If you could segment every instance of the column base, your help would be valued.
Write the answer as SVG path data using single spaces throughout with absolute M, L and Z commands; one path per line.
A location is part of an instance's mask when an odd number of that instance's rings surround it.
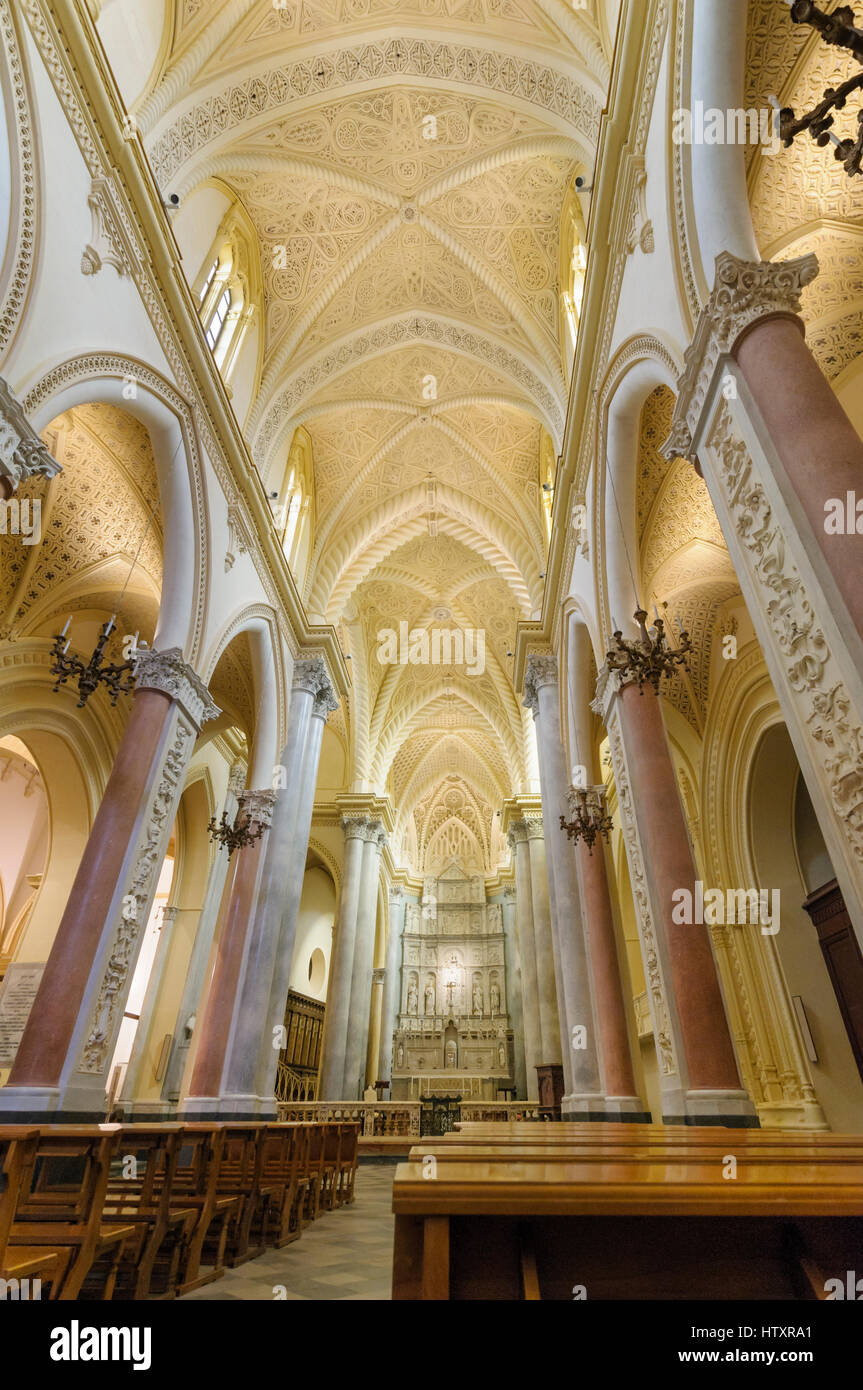
M 218 1122 L 266 1121 L 273 1122 L 277 1119 L 277 1104 L 275 1099 L 249 1095 L 227 1095 L 216 1097 L 188 1097 L 180 1103 L 177 1112 L 177 1120 L 192 1122 Z
M 643 1102 L 637 1097 L 610 1097 L 597 1094 L 595 1095 L 564 1095 L 561 1104 L 561 1116 L 563 1121 L 578 1122 L 591 1122 L 652 1123 L 651 1112 L 644 1109 Z
M 81 1095 L 63 1094 L 60 1087 L 0 1087 L 0 1123 L 10 1124 L 91 1123 L 105 1123 L 107 1106 L 104 1102 L 98 1107 L 85 1092 Z
M 760 1128 L 760 1121 L 756 1109 L 747 1092 L 740 1090 L 703 1090 L 680 1093 L 666 1093 L 662 1098 L 663 1111 L 662 1120 L 665 1125 L 714 1126 L 748 1128 Z
M 160 1099 L 152 1101 L 136 1101 L 125 1103 L 121 1102 L 116 1105 L 115 1110 L 122 1115 L 124 1123 L 169 1123 L 177 1121 L 178 1117 L 176 1103 Z

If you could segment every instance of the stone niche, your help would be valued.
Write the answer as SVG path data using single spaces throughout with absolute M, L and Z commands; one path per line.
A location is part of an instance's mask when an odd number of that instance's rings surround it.
M 507 1007 L 504 936 L 501 907 L 487 904 L 483 877 L 466 875 L 458 864 L 452 863 L 437 878 L 426 878 L 421 903 L 407 908 L 403 937 L 398 1025 L 394 1034 L 392 1093 L 393 1100 L 417 1099 L 427 1095 L 445 1095 L 497 1100 L 499 1090 L 514 1087 L 512 1034 Z

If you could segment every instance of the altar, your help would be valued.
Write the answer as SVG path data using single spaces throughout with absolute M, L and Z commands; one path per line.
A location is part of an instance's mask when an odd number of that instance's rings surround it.
M 402 944 L 400 1007 L 393 1045 L 392 1100 L 422 1099 L 429 1096 L 496 1100 L 499 1091 L 513 1086 L 513 1039 L 507 1007 L 504 937 L 501 907 L 487 903 L 482 875 L 469 876 L 454 862 L 435 878 L 424 880 L 422 901 L 407 908 Z

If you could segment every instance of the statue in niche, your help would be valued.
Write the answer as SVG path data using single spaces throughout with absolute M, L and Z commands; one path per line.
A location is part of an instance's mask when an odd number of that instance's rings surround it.
M 425 1015 L 433 1015 L 435 1012 L 435 994 L 433 985 L 430 983 L 425 987 L 424 1009 Z
M 446 1043 L 445 1060 L 445 1067 L 451 1069 L 457 1068 L 457 1044 L 452 1039 Z
M 490 932 L 497 933 L 502 930 L 501 913 L 500 905 L 493 904 L 488 907 L 487 914 L 488 927 Z
M 500 992 L 497 983 L 493 981 L 490 988 L 490 1003 L 492 1015 L 497 1015 L 500 1011 Z
M 501 1068 L 505 1068 L 507 1064 L 505 1044 L 501 1042 L 498 1049 L 499 1064 Z
M 399 1069 L 402 1069 L 404 1064 L 404 1045 L 400 1042 L 398 1046 L 397 1059 L 397 1064 Z
M 407 910 L 407 930 L 409 934 L 417 934 L 419 927 L 419 909 L 415 906 L 410 906 Z
M 481 983 L 478 981 L 474 983 L 472 1001 L 474 1015 L 483 1015 L 483 993 Z
M 418 1006 L 418 993 L 415 981 L 411 980 L 409 984 L 407 996 L 407 1012 L 412 1015 L 416 1015 Z

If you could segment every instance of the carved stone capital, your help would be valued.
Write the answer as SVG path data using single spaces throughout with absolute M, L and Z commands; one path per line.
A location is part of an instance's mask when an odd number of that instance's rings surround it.
M 544 839 L 544 833 L 543 820 L 541 814 L 533 813 L 525 817 L 526 836 L 528 840 Z
M 30 476 L 41 475 L 50 479 L 62 471 L 61 466 L 50 454 L 25 416 L 23 408 L 4 379 L 0 376 L 0 479 L 4 479 L 14 492 L 22 481 Z
M 212 698 L 206 686 L 191 666 L 186 663 L 179 648 L 174 648 L 161 652 L 146 648 L 138 650 L 135 668 L 135 689 L 153 689 L 161 691 L 180 704 L 185 713 L 199 731 L 207 721 L 216 718 L 221 711 Z
M 292 679 L 292 689 L 303 691 L 312 695 L 314 699 L 312 714 L 325 719 L 327 714 L 338 707 L 338 701 L 323 658 L 318 656 L 297 660 L 294 665 Z
M 277 797 L 276 791 L 269 789 L 244 791 L 239 798 L 240 809 L 249 824 L 254 823 L 267 827 L 271 826 L 273 813 Z
M 557 660 L 553 652 L 545 653 L 530 653 L 527 658 L 527 668 L 525 676 L 523 705 L 531 710 L 535 720 L 538 716 L 539 700 L 539 690 L 544 686 L 551 685 L 558 686 L 558 669 Z
M 404 901 L 405 894 L 404 889 L 401 885 L 395 884 L 390 887 L 389 894 L 389 898 L 390 906 L 396 908 L 400 907 Z
M 507 842 L 510 848 L 514 850 L 517 845 L 527 841 L 527 828 L 524 820 L 517 820 L 512 822 L 507 833 Z
M 819 264 L 814 254 L 786 261 L 747 262 L 726 251 L 717 256 L 714 289 L 700 316 L 692 342 L 686 352 L 671 432 L 661 451 L 666 458 L 683 457 L 694 461 L 694 442 L 697 438 L 702 412 L 710 385 L 721 357 L 732 353 L 743 334 L 760 320 L 780 316 L 800 317 L 802 291 L 818 276 Z
M 369 823 L 368 819 L 365 815 L 347 814 L 342 816 L 341 822 L 345 840 L 356 839 L 366 839 Z

